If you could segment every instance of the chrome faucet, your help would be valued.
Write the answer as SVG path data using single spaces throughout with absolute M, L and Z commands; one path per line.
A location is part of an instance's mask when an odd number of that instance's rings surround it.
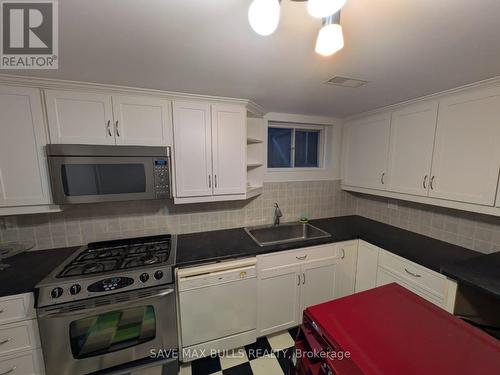
M 278 203 L 275 203 L 274 206 L 275 207 L 274 214 L 274 225 L 276 226 L 280 224 L 280 219 L 283 215 L 281 210 L 278 205 Z

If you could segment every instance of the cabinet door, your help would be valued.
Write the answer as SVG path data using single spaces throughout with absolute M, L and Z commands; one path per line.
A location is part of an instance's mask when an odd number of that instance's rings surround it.
M 360 240 L 358 247 L 358 256 L 356 270 L 355 293 L 373 288 L 376 286 L 379 248 Z
M 352 186 L 379 189 L 385 189 L 387 180 L 387 168 L 389 147 L 390 131 L 390 113 L 367 117 L 349 123 L 345 125 L 344 147 L 343 184 Z
M 335 297 L 335 286 L 336 274 L 338 266 L 338 259 L 333 258 L 309 262 L 305 262 L 302 267 L 302 272 L 300 298 L 300 317 L 301 317 L 304 309 L 311 306 L 334 299 Z
M 36 89 L 4 86 L 0 86 L 0 206 L 14 206 L 51 204 L 48 179 L 47 166 L 44 148 L 47 142 L 43 119 L 41 96 L 40 91 Z
M 246 110 L 243 106 L 214 104 L 212 107 L 212 153 L 213 157 L 214 195 L 235 194 L 241 194 L 246 193 Z
M 432 182 L 429 196 L 463 202 L 493 206 L 495 202 L 500 161 L 500 88 L 478 90 L 470 93 L 457 95 L 440 101 L 434 154 L 432 166 Z
M 170 108 L 170 101 L 159 98 L 135 96 L 122 96 L 114 95 L 113 100 L 114 130 L 117 144 L 132 145 L 159 146 L 164 146 L 169 145 L 171 125 Z
M 45 97 L 50 137 L 50 143 L 97 144 L 115 144 L 115 138 L 113 130 L 112 104 L 111 95 L 79 92 L 66 91 L 46 90 Z
M 428 192 L 433 150 L 438 108 L 437 102 L 428 102 L 430 103 L 419 104 L 407 107 L 392 114 L 388 178 L 389 190 L 395 192 L 426 196 Z
M 189 102 L 181 102 L 175 101 L 173 106 L 174 149 L 176 196 L 181 197 L 207 196 L 212 195 L 212 185 L 211 132 L 210 105 L 205 103 Z
M 499 181 L 496 202 L 496 207 L 500 207 L 500 183 Z M 500 179 L 498 180 L 500 181 Z
M 353 294 L 355 289 L 356 266 L 357 262 L 358 241 L 348 241 L 350 242 L 340 243 L 338 245 L 341 254 L 337 269 L 335 273 L 335 281 L 334 285 L 335 289 L 334 294 L 335 298 L 338 298 Z
M 258 331 L 259 335 L 264 335 L 280 331 L 300 324 L 299 305 L 300 275 L 301 269 L 300 265 L 290 266 L 276 267 L 259 272 L 258 279 Z

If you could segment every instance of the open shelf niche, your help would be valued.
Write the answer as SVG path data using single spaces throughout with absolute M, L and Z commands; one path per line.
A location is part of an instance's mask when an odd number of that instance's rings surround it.
M 265 120 L 261 117 L 255 117 L 249 116 L 247 119 L 247 199 L 262 194 L 263 188 L 264 166 L 265 148 Z

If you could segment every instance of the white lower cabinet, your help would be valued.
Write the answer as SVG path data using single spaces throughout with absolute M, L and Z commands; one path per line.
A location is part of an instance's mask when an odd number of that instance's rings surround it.
M 364 241 L 360 240 L 358 246 L 357 261 L 355 277 L 355 293 L 373 288 L 376 286 L 378 261 L 379 252 L 379 248 Z
M 380 250 L 376 285 L 379 286 L 395 282 L 438 306 L 452 313 L 454 308 L 454 304 L 456 295 L 456 283 L 448 279 L 443 275 L 400 257 L 384 250 Z
M 300 291 L 300 299 L 299 320 L 301 321 L 302 316 L 302 311 L 309 306 L 312 306 L 335 298 L 335 276 L 338 270 L 338 258 L 329 258 L 329 259 L 306 262 L 302 265 L 302 279 Z
M 258 335 L 264 335 L 298 325 L 300 321 L 298 306 L 300 302 L 301 265 L 277 267 L 259 272 L 258 277 Z
M 340 254 L 340 261 L 338 262 L 338 266 L 335 273 L 335 287 L 334 294 L 335 298 L 338 298 L 353 294 L 355 291 L 356 271 L 358 255 L 358 245 L 360 241 L 355 240 L 339 243 L 337 244 Z
M 40 375 L 44 374 L 44 365 L 40 342 L 38 327 L 33 304 L 34 299 L 31 293 L 21 295 L 9 296 L 0 298 L 0 374 L 25 375 Z
M 300 324 L 302 320 L 302 312 L 306 307 L 317 304 L 352 293 L 354 286 L 354 276 L 357 245 L 357 241 L 351 241 L 341 244 L 332 244 L 316 246 L 288 251 L 257 256 L 258 278 L 258 336 L 265 335 L 283 330 Z
M 499 207 L 500 209 L 500 182 L 498 188 L 498 189 L 496 197 L 496 207 Z

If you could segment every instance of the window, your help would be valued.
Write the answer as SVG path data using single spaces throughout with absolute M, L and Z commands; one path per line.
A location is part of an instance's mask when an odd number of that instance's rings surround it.
M 268 157 L 267 164 L 268 168 L 321 168 L 322 141 L 324 129 L 319 127 L 297 126 L 286 126 L 271 124 L 268 128 Z

